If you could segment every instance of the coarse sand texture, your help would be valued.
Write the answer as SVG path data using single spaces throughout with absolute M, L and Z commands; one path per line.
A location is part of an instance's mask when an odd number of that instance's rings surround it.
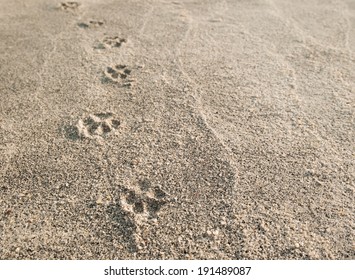
M 355 179 L 355 0 L 200 0 L 80 0 L 76 3 L 57 0 L 39 0 L 17 1 L 0 0 L 0 259 L 355 259 Z

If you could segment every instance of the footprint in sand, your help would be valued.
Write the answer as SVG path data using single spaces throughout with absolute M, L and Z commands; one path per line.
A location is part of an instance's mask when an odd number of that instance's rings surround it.
M 127 41 L 126 39 L 118 37 L 119 36 L 113 36 L 111 37 L 106 37 L 94 48 L 97 49 L 102 49 L 117 48 L 121 47 L 123 43 L 126 43 Z
M 158 213 L 162 207 L 168 202 L 166 199 L 167 195 L 161 188 L 157 187 L 152 187 L 151 183 L 146 179 L 139 182 L 139 187 L 133 188 L 128 188 L 123 191 L 120 198 L 120 203 L 123 210 L 131 214 L 135 220 L 139 221 L 146 220 L 152 218 L 157 218 Z
M 77 10 L 80 5 L 80 3 L 76 2 L 61 2 L 60 5 L 61 9 L 67 11 L 73 11 Z
M 121 187 L 119 190 L 118 202 L 107 206 L 107 211 L 112 217 L 117 226 L 118 232 L 122 237 L 127 246 L 130 251 L 135 252 L 146 246 L 145 235 L 152 229 L 152 225 L 156 224 L 157 222 L 158 215 L 162 207 L 171 200 L 167 198 L 169 196 L 159 187 L 154 187 L 148 179 L 143 179 L 138 182 L 138 184 L 128 187 Z
M 70 126 L 65 128 L 65 133 L 67 138 L 72 140 L 85 139 L 85 138 L 90 139 L 100 139 L 105 138 L 109 135 L 114 134 L 119 129 L 121 125 L 121 121 L 115 117 L 113 113 L 108 112 L 104 113 L 100 113 L 92 114 L 79 120 L 75 126 Z
M 83 119 L 78 121 L 77 127 L 79 132 L 79 136 L 86 138 L 91 138 L 104 137 L 109 134 L 114 132 L 122 123 L 114 117 L 112 113 L 96 113 L 98 114 L 93 114 Z
M 103 82 L 110 82 L 119 84 L 122 86 L 131 86 L 133 81 L 134 81 L 130 76 L 132 71 L 128 66 L 120 64 L 112 67 L 107 67 L 104 72 Z

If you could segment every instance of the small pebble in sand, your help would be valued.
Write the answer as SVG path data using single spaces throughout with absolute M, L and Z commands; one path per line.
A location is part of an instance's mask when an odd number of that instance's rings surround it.
M 96 199 L 96 204 L 100 204 L 99 205 L 103 204 L 103 201 L 102 196 L 99 196 L 97 200 Z

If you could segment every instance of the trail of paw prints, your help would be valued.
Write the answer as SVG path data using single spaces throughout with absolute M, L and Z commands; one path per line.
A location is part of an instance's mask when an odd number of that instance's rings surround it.
M 106 37 L 100 42 L 95 47 L 95 49 L 103 49 L 116 48 L 120 48 L 123 44 L 127 42 L 127 40 L 118 36 L 114 36 L 110 37 Z
M 85 29 L 91 28 L 95 28 L 100 27 L 104 25 L 104 21 L 100 20 L 90 20 L 87 22 L 82 22 L 78 23 L 78 27 Z
M 65 11 L 71 11 L 71 12 L 75 11 L 79 8 L 80 4 L 81 3 L 77 2 L 71 1 L 73 2 L 61 2 L 60 4 L 60 8 Z
M 103 76 L 102 82 L 106 83 L 109 82 L 118 84 L 122 86 L 131 86 L 134 81 L 130 76 L 132 71 L 128 66 L 120 64 L 117 65 L 112 67 L 107 67 L 104 72 L 104 78 Z
M 67 138 L 72 140 L 85 139 L 83 138 L 94 139 L 102 139 L 107 137 L 108 135 L 113 134 L 119 129 L 121 125 L 121 121 L 115 117 L 113 113 L 108 112 L 102 113 L 91 114 L 79 120 L 75 126 L 70 126 L 65 128 L 65 133 Z

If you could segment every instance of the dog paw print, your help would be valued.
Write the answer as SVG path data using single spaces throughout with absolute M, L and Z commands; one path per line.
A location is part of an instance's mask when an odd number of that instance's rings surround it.
M 78 23 L 78 26 L 81 28 L 85 29 L 90 28 L 94 28 L 99 27 L 104 25 L 104 22 L 99 20 L 91 20 L 88 22 L 82 22 Z
M 60 5 L 61 9 L 67 11 L 73 11 L 77 10 L 80 5 L 78 2 L 61 2 Z
M 101 138 L 113 133 L 120 127 L 121 123 L 118 119 L 116 119 L 112 113 L 100 113 L 96 114 L 92 114 L 83 119 L 79 120 L 76 129 L 77 127 L 78 138 Z
M 120 48 L 123 44 L 127 42 L 127 40 L 123 38 L 121 38 L 117 36 L 113 36 L 111 37 L 106 37 L 93 48 L 98 49 L 103 49 L 116 48 Z
M 113 67 L 107 67 L 105 71 L 104 72 L 104 82 L 111 81 L 109 82 L 117 83 L 123 86 L 131 86 L 134 80 L 130 77 L 132 70 L 125 65 L 120 64 Z
M 126 189 L 123 193 L 121 197 L 121 204 L 123 209 L 128 212 L 132 214 L 137 219 L 143 219 L 156 218 L 160 210 L 167 202 L 166 198 L 167 194 L 162 190 L 158 187 L 153 188 L 147 180 L 139 181 L 140 188 L 132 189 Z
M 112 37 L 106 37 L 103 39 L 103 43 L 106 48 L 112 48 L 116 47 L 117 48 L 121 47 L 122 44 L 127 42 L 126 39 L 118 37 L 119 36 L 116 36 Z

